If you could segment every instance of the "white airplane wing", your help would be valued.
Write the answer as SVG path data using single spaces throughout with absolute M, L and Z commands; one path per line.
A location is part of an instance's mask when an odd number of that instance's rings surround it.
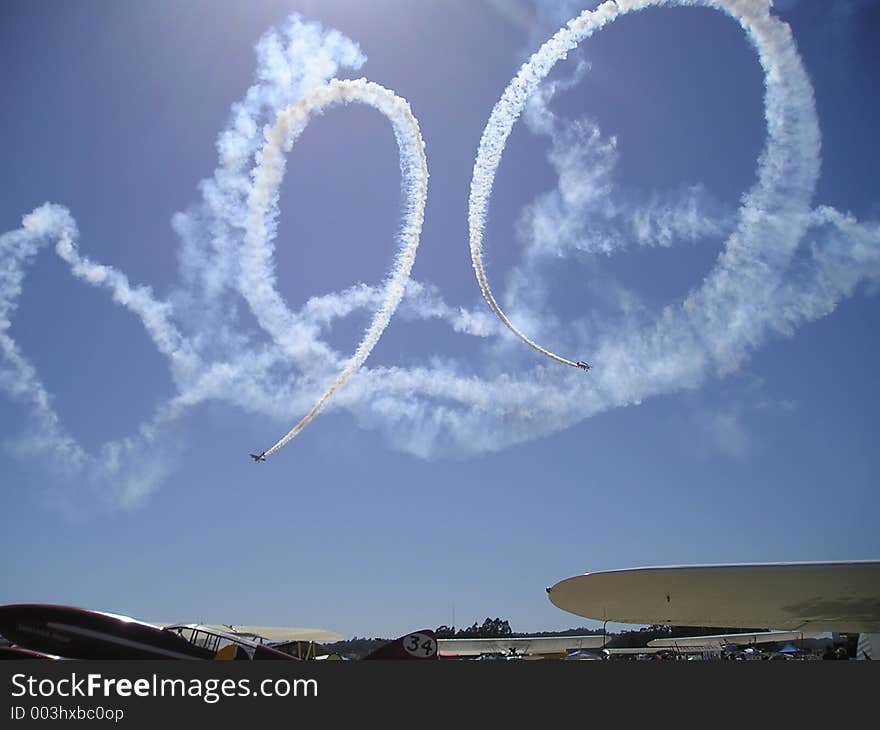
M 600 649 L 606 644 L 606 637 L 601 635 L 582 636 L 536 637 L 510 637 L 481 639 L 477 638 L 445 639 L 438 639 L 438 651 L 441 656 L 476 656 L 493 653 L 512 654 L 512 653 L 534 655 L 563 654 L 569 651 L 584 649 Z
M 793 641 L 814 637 L 816 632 L 806 633 L 799 631 L 765 631 L 767 632 L 723 634 L 654 639 L 647 643 L 648 647 L 675 649 L 698 649 L 706 651 L 719 651 L 728 645 L 746 646 L 767 643 Z
M 230 633 L 234 633 L 246 637 L 261 638 L 271 642 L 294 641 L 310 641 L 323 644 L 334 643 L 346 639 L 341 635 L 324 629 L 316 628 L 277 627 L 259 626 L 232 626 L 214 625 L 213 628 Z
M 734 628 L 769 628 L 817 632 L 826 631 L 880 633 L 880 561 L 780 563 L 651 567 L 588 573 L 563 580 L 547 589 L 550 601 L 563 610 L 588 618 L 635 624 L 668 624 L 682 626 L 722 626 Z
M 263 626 L 213 625 L 204 624 L 205 628 L 225 633 L 235 634 L 247 639 L 260 641 L 260 639 L 270 642 L 300 641 L 327 644 L 343 641 L 345 637 L 337 633 L 318 628 L 276 627 Z M 149 621 L 149 624 L 159 628 L 178 625 L 178 623 Z

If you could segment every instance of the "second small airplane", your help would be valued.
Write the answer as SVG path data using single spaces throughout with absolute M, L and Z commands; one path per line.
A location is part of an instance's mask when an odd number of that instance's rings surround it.
M 592 367 L 592 365 L 584 361 L 577 361 L 576 363 L 576 367 L 577 367 L 584 370 L 585 372 L 590 370 Z
M 255 462 L 264 462 L 266 459 L 266 451 L 259 454 L 255 454 L 251 453 L 250 456 Z

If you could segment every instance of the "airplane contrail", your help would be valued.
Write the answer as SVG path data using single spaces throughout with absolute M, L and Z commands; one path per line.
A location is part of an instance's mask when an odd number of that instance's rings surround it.
M 482 259 L 484 228 L 495 176 L 509 135 L 527 102 L 555 65 L 584 40 L 613 20 L 627 13 L 653 6 L 705 6 L 725 11 L 740 23 L 757 49 L 765 75 L 768 142 L 760 166 L 758 183 L 745 200 L 743 213 L 748 207 L 769 217 L 775 212 L 797 212 L 802 221 L 798 236 L 787 232 L 786 241 L 774 241 L 766 258 L 772 259 L 775 253 L 786 259 L 798 244 L 809 214 L 807 209 L 818 174 L 819 131 L 814 119 L 812 89 L 794 45 L 788 26 L 770 15 L 770 0 L 616 0 L 608 0 L 593 10 L 585 10 L 553 35 L 520 69 L 494 107 L 482 135 L 474 165 L 469 202 L 469 227 L 472 264 L 484 298 L 503 324 L 525 343 L 544 355 L 562 364 L 577 367 L 577 362 L 552 352 L 528 337 L 509 320 L 492 293 Z M 712 281 L 720 290 L 725 288 L 724 276 L 740 265 L 754 269 L 766 264 L 756 249 L 755 222 L 744 215 L 738 229 L 730 239 Z M 792 147 L 791 140 L 798 140 L 804 153 L 791 160 L 784 157 Z M 712 287 L 706 287 L 700 292 L 706 300 L 713 294 Z
M 285 340 L 284 326 L 291 321 L 286 305 L 275 287 L 272 272 L 272 242 L 276 229 L 278 192 L 285 170 L 285 156 L 312 118 L 333 104 L 356 102 L 367 104 L 382 113 L 392 125 L 399 149 L 404 201 L 404 221 L 398 235 L 398 250 L 384 285 L 384 297 L 353 356 L 308 413 L 283 437 L 261 456 L 271 456 L 303 430 L 318 414 L 330 398 L 365 362 L 402 299 L 418 247 L 426 203 L 428 175 L 425 147 L 418 123 L 407 101 L 380 85 L 365 79 L 349 80 L 334 79 L 279 112 L 275 124 L 265 132 L 265 140 L 254 174 L 254 184 L 249 197 L 247 227 L 242 255 L 241 292 L 260 323 L 282 347 Z
M 544 51 L 544 77 L 565 45 L 629 10 L 655 5 L 705 5 L 733 16 L 746 31 L 764 69 L 766 141 L 758 160 L 756 182 L 741 200 L 737 221 L 722 228 L 731 234 L 712 271 L 683 298 L 666 305 L 656 317 L 588 318 L 558 324 L 531 301 L 521 302 L 543 338 L 562 325 L 604 365 L 591 382 L 545 365 L 542 357 L 528 369 L 511 372 L 504 342 L 484 348 L 484 369 L 452 355 L 413 365 L 368 366 L 363 349 L 349 361 L 321 336 L 355 310 L 375 311 L 374 325 L 390 296 L 387 281 L 310 298 L 299 310 L 290 311 L 276 289 L 273 256 L 283 155 L 313 114 L 333 102 L 314 100 L 287 132 L 277 132 L 273 175 L 251 175 L 266 140 L 263 130 L 276 124 L 278 113 L 300 99 L 348 84 L 366 94 L 368 82 L 337 82 L 316 93 L 343 69 L 356 70 L 367 60 L 353 40 L 292 15 L 283 27 L 271 29 L 258 41 L 256 78 L 217 137 L 218 167 L 199 186 L 201 201 L 172 218 L 180 242 L 180 284 L 163 296 L 79 252 L 77 225 L 67 208 L 44 204 L 24 217 L 20 228 L 0 235 L 0 393 L 29 411 L 19 437 L 3 444 L 23 460 L 40 454 L 39 462 L 72 488 L 63 503 L 78 507 L 86 487 L 116 508 L 134 508 L 167 479 L 184 446 L 169 437 L 168 426 L 201 404 L 213 401 L 269 417 L 293 421 L 312 408 L 316 379 L 353 368 L 359 375 L 340 392 L 345 372 L 290 435 L 294 436 L 324 407 L 346 408 L 364 428 L 380 430 L 388 446 L 426 459 L 494 452 L 564 429 L 604 411 L 698 385 L 711 373 L 730 373 L 773 334 L 792 335 L 801 324 L 822 318 L 867 282 L 875 292 L 880 276 L 880 223 L 810 203 L 818 176 L 820 139 L 813 92 L 789 29 L 761 0 L 620 2 L 570 22 L 564 40 Z M 105 442 L 92 453 L 65 426 L 49 390 L 15 338 L 14 322 L 29 267 L 49 242 L 77 280 L 104 291 L 136 317 L 169 365 L 174 392 L 126 437 Z M 530 207 L 542 215 L 543 225 L 521 233 L 527 254 L 510 291 L 515 300 L 527 287 L 545 288 L 541 260 L 579 248 L 580 232 L 619 195 L 609 181 L 615 160 L 594 179 L 604 160 L 593 153 L 604 140 L 569 134 L 578 124 L 555 116 L 549 106 L 553 90 L 526 76 L 517 91 L 528 103 L 506 107 L 513 120 L 496 117 L 489 139 L 503 151 L 506 134 L 521 111 L 531 130 L 550 135 L 554 150 L 568 144 L 566 160 L 547 156 L 558 177 L 557 188 L 536 198 Z M 388 278 L 407 284 L 395 317 L 442 321 L 456 332 L 486 339 L 501 331 L 504 320 L 474 299 L 475 310 L 446 303 L 437 285 L 398 277 L 396 268 Z M 413 200 L 414 180 L 424 180 L 424 153 L 414 123 L 396 125 L 406 201 Z M 244 293 L 270 343 L 236 315 Z M 659 201 L 663 218 L 678 216 L 674 198 Z M 639 233 L 618 219 L 617 241 Z M 253 208 L 259 226 L 241 251 Z M 495 168 L 483 177 L 486 210 Z M 395 114 L 392 94 L 374 89 Z M 408 242 L 403 232 L 398 242 L 398 262 Z

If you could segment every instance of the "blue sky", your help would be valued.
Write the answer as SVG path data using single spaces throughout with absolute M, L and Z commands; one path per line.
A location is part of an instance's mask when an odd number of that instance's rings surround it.
M 109 610 L 147 619 L 324 627 L 348 635 L 385 635 L 500 615 L 518 632 L 594 624 L 553 608 L 543 588 L 580 572 L 661 564 L 878 558 L 877 407 L 880 384 L 876 324 L 880 275 L 879 105 L 876 96 L 880 3 L 777 2 L 770 20 L 757 0 L 745 26 L 783 42 L 762 47 L 769 87 L 754 46 L 735 19 L 708 7 L 651 7 L 598 26 L 602 13 L 583 17 L 593 32 L 550 71 L 521 109 L 495 107 L 523 62 L 583 7 L 571 2 L 349 0 L 114 4 L 81 0 L 72 3 L 12 2 L 0 10 L 0 165 L 0 374 L 1 602 L 54 602 Z M 409 103 L 424 139 L 429 177 L 420 239 L 406 294 L 365 364 L 301 433 L 258 466 L 246 454 L 268 448 L 301 419 L 345 367 L 389 289 L 382 286 L 398 252 L 416 243 L 400 235 L 419 141 L 400 125 L 403 162 L 389 120 L 365 104 L 336 105 L 310 121 L 292 146 L 274 210 L 257 211 L 277 234 L 260 236 L 247 224 L 263 125 L 332 77 L 373 80 Z M 492 109 L 513 124 L 492 180 L 481 244 L 486 276 L 502 310 L 526 337 L 564 359 L 591 361 L 589 374 L 544 357 L 505 329 L 482 297 L 472 266 L 468 215 L 475 158 Z

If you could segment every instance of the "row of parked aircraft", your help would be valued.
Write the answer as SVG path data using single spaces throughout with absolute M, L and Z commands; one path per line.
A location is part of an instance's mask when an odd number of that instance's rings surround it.
M 237 660 L 298 660 L 339 658 L 300 630 L 270 629 L 262 632 L 275 634 L 278 638 L 271 640 L 248 629 L 191 624 L 158 625 L 111 613 L 66 606 L 43 604 L 15 604 L 0 606 L 0 633 L 12 646 L 0 648 L 0 659 L 200 659 Z M 367 656 L 366 660 L 435 660 L 438 656 L 436 639 L 433 631 L 427 629 L 404 635 L 380 647 Z M 317 632 L 319 638 L 327 637 L 327 632 Z
M 815 634 L 826 632 L 859 635 L 857 654 L 859 659 L 880 658 L 880 561 L 858 561 L 669 566 L 639 568 L 588 573 L 562 580 L 547 589 L 549 599 L 558 608 L 582 617 L 628 624 L 688 626 L 721 626 L 746 629 L 761 627 L 779 631 Z M 691 637 L 696 641 L 705 641 L 708 637 Z M 685 640 L 665 640 L 679 645 Z
M 723 626 L 743 629 L 749 632 L 657 639 L 640 648 L 608 648 L 606 635 L 478 639 L 438 639 L 440 657 L 510 659 L 537 658 L 599 659 L 628 654 L 647 656 L 672 652 L 681 654 L 708 653 L 762 658 L 757 645 L 804 640 L 827 634 L 859 634 L 857 659 L 880 658 L 880 561 L 856 561 L 672 566 L 648 567 L 588 573 L 565 579 L 546 589 L 551 603 L 575 615 L 600 621 L 630 624 L 684 626 Z M 754 627 L 768 627 L 755 633 Z
M 676 647 L 745 644 L 790 640 L 825 632 L 859 634 L 858 659 L 880 658 L 880 561 L 671 566 L 587 573 L 560 581 L 546 590 L 552 603 L 563 610 L 587 618 L 618 623 L 687 626 L 767 627 L 766 632 L 656 640 L 648 650 L 660 651 Z M 300 630 L 184 624 L 158 625 L 115 614 L 47 604 L 0 605 L 0 634 L 13 645 L 0 649 L 0 658 L 142 659 L 269 659 L 284 660 L 332 658 L 316 639 L 327 641 L 327 632 L 309 637 Z M 431 660 L 443 656 L 469 656 L 492 653 L 514 656 L 562 656 L 574 649 L 585 651 L 602 648 L 607 656 L 606 636 L 440 640 L 440 649 L 434 632 L 426 629 L 404 635 L 373 652 L 366 659 Z
M 835 638 L 818 638 L 822 635 L 814 632 L 771 630 L 767 631 L 687 636 L 651 640 L 643 647 L 628 648 L 608 647 L 615 637 L 602 634 L 528 637 L 468 638 L 437 639 L 440 659 L 542 659 L 599 660 L 629 655 L 645 658 L 669 655 L 710 655 L 727 657 L 767 658 L 779 652 L 760 651 L 758 647 L 812 640 L 817 644 L 833 645 Z

